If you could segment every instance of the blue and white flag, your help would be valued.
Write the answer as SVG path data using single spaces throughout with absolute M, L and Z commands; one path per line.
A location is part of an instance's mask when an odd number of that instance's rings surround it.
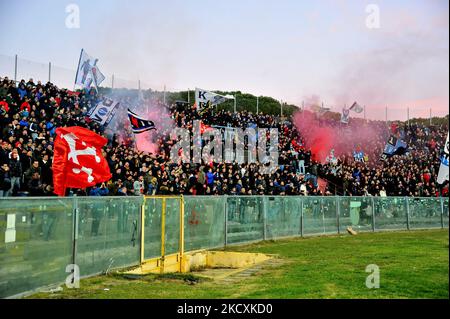
M 444 152 L 441 158 L 441 163 L 437 179 L 438 184 L 443 184 L 444 182 L 449 180 L 449 134 L 448 134 L 444 148 Z
M 353 154 L 354 160 L 360 162 L 364 162 L 364 152 L 362 151 L 355 151 L 354 149 Z
M 395 155 L 402 155 L 408 152 L 408 145 L 402 140 L 397 138 L 393 135 L 391 135 L 385 147 L 382 155 L 381 156 L 381 160 L 386 160 L 386 159 Z
M 114 117 L 117 107 L 121 104 L 118 102 L 108 98 L 105 98 L 99 102 L 88 111 L 87 116 L 92 120 L 100 124 L 100 125 L 107 126 L 113 117 Z
M 350 110 L 345 108 L 343 108 L 341 116 L 341 123 L 348 124 L 349 122 L 349 116 Z
M 76 75 L 75 84 L 87 89 L 92 86 L 96 88 L 102 83 L 105 77 L 100 71 L 97 65 L 98 59 L 94 58 L 89 55 L 82 48 L 80 55 L 80 57 Z

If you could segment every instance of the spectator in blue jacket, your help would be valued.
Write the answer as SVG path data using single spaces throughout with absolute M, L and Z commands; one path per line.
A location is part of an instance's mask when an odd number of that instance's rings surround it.
M 27 95 L 27 91 L 25 85 L 22 83 L 20 83 L 18 88 L 17 89 L 17 90 L 19 94 L 21 99 L 22 99 Z
M 214 173 L 212 172 L 212 168 L 209 168 L 209 169 L 206 175 L 207 178 L 207 182 L 208 186 L 212 186 L 214 182 Z
M 89 196 L 106 196 L 109 194 L 109 190 L 106 186 L 105 183 L 102 183 L 100 187 L 99 186 L 98 188 L 96 184 L 89 192 Z

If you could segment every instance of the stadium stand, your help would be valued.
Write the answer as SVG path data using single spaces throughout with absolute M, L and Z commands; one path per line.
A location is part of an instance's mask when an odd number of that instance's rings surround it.
M 156 140 L 160 150 L 154 154 L 138 151 L 125 116 L 118 116 L 117 122 L 122 120 L 124 135 L 104 128 L 86 117 L 87 112 L 103 95 L 93 90 L 89 92 L 61 89 L 53 84 L 21 80 L 17 85 L 12 79 L 0 78 L 0 196 L 54 196 L 52 185 L 52 165 L 53 145 L 56 127 L 76 125 L 86 127 L 108 138 L 109 143 L 104 151 L 114 178 L 108 182 L 87 190 L 71 190 L 70 194 L 95 196 L 156 194 L 161 195 L 180 194 L 193 195 L 325 195 L 380 196 L 407 196 L 428 197 L 448 194 L 448 182 L 442 187 L 436 183 L 440 160 L 448 130 L 448 124 L 435 126 L 401 123 L 389 126 L 379 121 L 367 121 L 366 125 L 379 132 L 379 139 L 372 141 L 365 148 L 366 159 L 356 160 L 350 152 L 336 157 L 334 161 L 321 162 L 314 158 L 310 149 L 304 147 L 303 138 L 290 119 L 282 119 L 277 116 L 247 112 L 218 111 L 213 115 L 211 110 L 199 114 L 196 108 L 176 105 L 163 105 L 177 126 L 189 128 L 193 119 L 201 119 L 205 125 L 215 125 L 245 128 L 249 123 L 256 123 L 258 127 L 279 128 L 279 169 L 273 174 L 260 175 L 258 163 L 212 163 L 208 164 L 176 163 L 169 158 L 170 148 L 174 143 L 167 131 L 159 130 Z M 410 153 L 379 161 L 387 137 L 391 133 L 402 137 L 410 148 Z M 131 103 L 135 97 L 121 95 L 123 103 Z M 339 126 L 339 121 L 328 120 L 329 124 Z M 300 163 L 304 164 L 304 172 Z

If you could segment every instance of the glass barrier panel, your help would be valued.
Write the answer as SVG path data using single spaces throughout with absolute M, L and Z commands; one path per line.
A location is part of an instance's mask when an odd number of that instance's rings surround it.
M 403 230 L 407 229 L 406 205 L 406 201 L 404 197 L 374 197 L 375 209 L 375 230 Z
M 166 198 L 165 225 L 165 255 L 173 254 L 179 252 L 180 246 L 180 217 L 181 201 L 181 197 L 179 198 Z
M 410 229 L 431 228 L 440 228 L 442 219 L 441 218 L 441 202 L 440 198 L 408 198 L 410 215 L 409 216 Z
M 184 206 L 185 210 L 184 215 L 184 239 L 185 237 L 184 247 L 185 251 L 221 247 L 224 245 L 225 235 L 225 229 L 224 225 L 225 221 L 225 213 L 226 197 L 198 196 L 184 196 Z
M 66 266 L 73 263 L 72 254 L 73 220 L 73 198 L 55 198 L 42 199 L 38 198 L 14 198 L 14 200 L 4 198 L 0 198 L 0 297 L 6 297 L 58 283 L 64 283 L 69 273 L 66 273 Z
M 336 199 L 332 197 L 311 197 L 307 196 L 301 198 L 303 205 L 303 235 L 326 234 L 330 234 L 337 233 L 336 201 Z
M 145 211 L 144 234 L 144 258 L 147 259 L 153 258 L 161 256 L 161 225 L 162 203 L 162 198 L 152 198 L 150 197 L 145 200 Z
M 373 231 L 373 226 L 372 224 L 373 220 L 372 218 L 374 206 L 376 207 L 376 202 L 372 201 L 372 197 L 338 197 L 339 209 L 339 225 L 341 233 L 345 233 L 349 227 L 356 231 Z
M 266 239 L 275 239 L 279 237 L 296 236 L 301 236 L 301 202 L 299 197 L 260 197 L 261 204 L 266 205 L 265 210 L 266 208 Z
M 77 198 L 78 210 L 78 237 L 76 241 L 76 263 L 79 267 L 81 276 L 85 276 L 108 271 L 113 268 L 135 265 L 139 263 L 140 251 L 140 208 L 142 204 L 142 197 L 83 197 Z
M 253 241 L 262 240 L 264 235 L 264 223 L 263 218 L 264 212 L 261 197 L 251 196 L 234 196 L 227 198 L 227 214 L 228 218 L 227 229 L 227 243 L 229 244 L 250 242 Z

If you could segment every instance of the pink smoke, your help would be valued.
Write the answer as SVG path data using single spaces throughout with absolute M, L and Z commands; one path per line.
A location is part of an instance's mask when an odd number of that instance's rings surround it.
M 329 120 L 322 118 L 318 114 L 307 111 L 303 112 L 298 112 L 293 115 L 293 122 L 303 141 L 305 148 L 311 150 L 312 158 L 317 161 L 324 163 L 327 157 L 333 149 L 335 157 L 341 157 L 344 155 L 351 158 L 354 151 L 362 150 L 365 154 L 369 156 L 369 161 L 376 162 L 380 155 L 386 139 L 383 133 L 385 130 L 384 122 L 367 124 L 361 119 L 350 118 L 350 124 L 340 124 L 338 120 Z
M 136 144 L 139 151 L 155 154 L 159 152 L 159 147 L 158 138 L 167 135 L 176 127 L 168 109 L 162 104 L 154 100 L 145 100 L 135 111 L 135 113 L 154 122 L 157 130 L 152 130 L 139 134 L 135 134 Z
M 306 112 L 298 112 L 294 115 L 293 120 L 296 127 L 299 132 L 300 132 L 305 144 L 306 148 L 311 150 L 312 158 L 323 163 L 335 144 L 335 134 L 333 130 L 329 127 L 321 127 L 315 117 L 315 113 L 304 111 Z

